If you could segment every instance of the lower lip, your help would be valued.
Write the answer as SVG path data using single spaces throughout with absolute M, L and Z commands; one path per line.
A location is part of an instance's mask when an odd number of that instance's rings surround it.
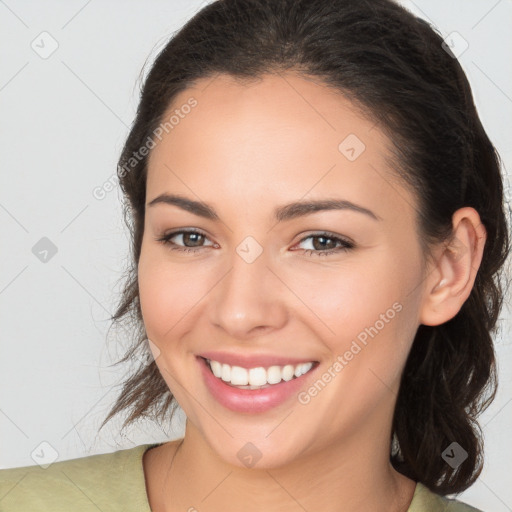
M 205 382 L 210 392 L 218 402 L 227 408 L 236 412 L 261 413 L 276 407 L 284 402 L 299 391 L 304 386 L 305 380 L 316 368 L 316 363 L 311 370 L 298 378 L 294 378 L 288 381 L 282 381 L 278 384 L 272 385 L 266 388 L 252 390 L 248 389 L 241 389 L 232 386 L 226 383 L 222 380 L 214 376 L 207 362 L 201 357 L 197 357 L 202 373 Z

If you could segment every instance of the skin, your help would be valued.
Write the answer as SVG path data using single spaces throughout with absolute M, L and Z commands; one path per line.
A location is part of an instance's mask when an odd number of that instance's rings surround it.
M 485 242 L 485 231 L 475 210 L 465 207 L 453 215 L 454 242 L 434 246 L 431 260 L 424 254 L 416 224 L 416 198 L 399 180 L 387 162 L 390 142 L 371 120 L 363 118 L 346 98 L 317 81 L 289 72 L 279 75 L 266 75 L 256 83 L 239 83 L 227 75 L 201 80 L 177 96 L 170 112 L 194 96 L 198 105 L 165 135 L 151 152 L 148 169 L 146 215 L 139 270 L 140 301 L 145 325 L 158 368 L 187 417 L 185 439 L 167 443 L 146 453 L 143 460 L 149 502 L 154 511 L 314 511 L 407 511 L 416 483 L 395 471 L 389 461 L 391 424 L 400 378 L 418 326 L 444 323 L 455 315 L 471 291 Z M 350 347 L 353 340 L 397 302 L 402 308 L 307 405 L 293 397 L 266 413 L 244 414 L 227 410 L 211 396 L 201 376 L 195 356 L 207 350 L 288 355 L 319 362 L 315 379 L 305 380 L 305 391 Z M 277 223 L 272 216 L 273 208 L 296 200 L 345 199 L 373 211 L 379 220 L 352 210 L 328 210 Z M 171 193 L 212 204 L 221 220 L 207 220 L 170 204 L 147 205 L 161 193 Z M 199 241 L 178 235 L 172 239 L 176 245 L 201 248 L 195 253 L 177 252 L 155 239 L 178 228 L 196 228 L 207 236 Z M 307 254 L 305 248 L 320 252 L 341 245 L 329 239 L 324 250 L 318 241 L 323 230 L 351 240 L 356 247 L 329 255 Z M 365 150 L 352 162 L 337 147 L 351 133 L 365 144 Z M 249 264 L 235 250 L 246 237 L 251 235 L 264 251 Z M 248 441 L 255 445 L 263 456 L 253 468 L 246 468 L 236 454 Z

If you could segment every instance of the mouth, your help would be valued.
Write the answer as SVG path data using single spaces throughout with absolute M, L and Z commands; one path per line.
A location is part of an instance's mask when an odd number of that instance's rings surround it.
M 318 361 L 307 361 L 291 364 L 251 367 L 245 368 L 241 366 L 232 365 L 201 356 L 196 356 L 206 387 L 213 398 L 226 408 L 236 412 L 253 413 L 262 413 L 286 402 L 295 394 L 309 385 L 308 383 L 314 376 L 316 368 L 320 365 Z
M 264 389 L 270 386 L 296 379 L 306 374 L 314 368 L 318 363 L 316 360 L 298 364 L 274 365 L 267 367 L 260 366 L 252 368 L 246 368 L 239 366 L 231 365 L 207 358 L 201 357 L 216 378 L 220 379 L 230 386 L 240 389 Z

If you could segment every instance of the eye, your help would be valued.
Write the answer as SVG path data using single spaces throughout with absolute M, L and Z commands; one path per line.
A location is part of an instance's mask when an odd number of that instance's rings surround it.
M 203 232 L 193 229 L 187 230 L 180 230 L 168 233 L 155 240 L 167 246 L 172 250 L 176 250 L 182 252 L 199 252 L 203 247 L 212 246 L 219 246 L 213 243 L 204 246 L 204 241 L 209 239 Z M 313 249 L 302 249 L 304 254 L 319 256 L 325 256 L 349 250 L 355 247 L 354 243 L 345 239 L 328 232 L 323 232 L 310 235 L 302 239 L 299 244 L 311 239 L 314 242 L 310 243 Z M 182 241 L 178 243 L 171 240 L 175 238 Z
M 189 230 L 181 230 L 168 233 L 161 237 L 155 240 L 167 246 L 172 250 L 175 250 L 183 252 L 196 252 L 205 246 L 200 244 L 207 239 L 206 235 L 197 230 L 191 229 Z M 179 240 L 180 236 L 183 244 L 191 244 L 190 246 L 186 245 L 181 245 L 171 241 L 174 237 Z M 212 246 L 216 244 L 211 244 Z
M 331 255 L 335 253 L 339 253 L 343 251 L 347 251 L 354 248 L 355 244 L 352 242 L 328 232 L 323 232 L 310 235 L 302 239 L 299 243 L 300 244 L 307 240 L 312 240 L 312 243 L 308 243 L 313 249 L 303 249 L 303 253 L 308 255 L 323 256 Z

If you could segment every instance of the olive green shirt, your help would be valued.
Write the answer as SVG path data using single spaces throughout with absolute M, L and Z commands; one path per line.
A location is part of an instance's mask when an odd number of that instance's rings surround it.
M 0 470 L 0 512 L 151 512 L 146 490 L 142 458 L 145 451 L 162 443 L 140 445 L 129 449 L 55 462 L 44 469 L 38 465 Z M 433 493 L 418 482 L 408 512 L 483 512 L 456 500 L 450 500 Z

